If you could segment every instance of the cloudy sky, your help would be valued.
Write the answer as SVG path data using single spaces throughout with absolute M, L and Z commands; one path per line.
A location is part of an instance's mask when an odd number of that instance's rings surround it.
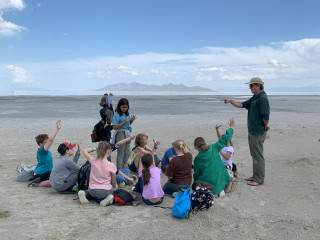
M 97 89 L 109 84 L 137 82 L 145 84 L 183 84 L 187 86 L 202 86 L 221 91 L 233 91 L 248 90 L 244 83 L 254 76 L 262 77 L 267 88 L 305 87 L 311 89 L 320 88 L 320 1 L 316 0 L 228 0 L 224 1 L 218 0 L 119 0 L 115 1 L 107 0 L 45 0 L 0 0 L 0 90 L 10 90 L 35 88 L 54 90 L 84 90 Z

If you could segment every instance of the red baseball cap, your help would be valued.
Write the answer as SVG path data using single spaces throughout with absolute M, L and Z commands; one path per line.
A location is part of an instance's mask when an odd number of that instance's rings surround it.
M 64 143 L 60 143 L 68 147 L 68 149 L 73 149 L 76 145 L 77 144 L 73 144 L 66 142 L 62 142 Z
M 76 145 L 77 144 L 73 144 L 66 142 L 64 142 L 60 144 L 58 148 L 58 152 L 63 155 L 64 155 L 67 150 L 69 149 L 73 149 Z

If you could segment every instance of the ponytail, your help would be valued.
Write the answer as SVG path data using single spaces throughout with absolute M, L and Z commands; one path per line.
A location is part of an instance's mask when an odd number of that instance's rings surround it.
M 150 181 L 151 176 L 150 169 L 149 169 L 153 162 L 153 156 L 150 154 L 146 154 L 142 156 L 141 161 L 141 162 L 143 166 L 144 167 L 142 171 L 142 175 L 143 185 L 148 185 Z
M 209 148 L 206 144 L 205 140 L 201 137 L 197 137 L 194 141 L 194 146 L 204 151 L 207 151 Z
M 183 140 L 178 140 L 172 143 L 172 145 L 173 147 L 181 151 L 185 154 L 188 152 L 185 148 L 186 148 L 186 145 Z

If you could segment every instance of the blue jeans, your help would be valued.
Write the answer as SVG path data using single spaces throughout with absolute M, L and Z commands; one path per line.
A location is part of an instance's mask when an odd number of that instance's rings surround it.
M 190 188 L 190 185 L 184 185 L 174 184 L 169 181 L 167 181 L 167 183 L 163 186 L 163 190 L 165 194 L 173 194 L 171 193 L 176 192 L 182 189 L 186 189 Z
M 130 181 L 125 178 L 125 177 L 120 174 L 117 174 L 116 177 L 116 181 L 118 185 L 119 183 L 123 182 L 127 185 L 131 183 Z M 118 169 L 126 175 L 129 176 L 130 172 L 131 171 L 127 168 L 123 168 L 125 169 Z

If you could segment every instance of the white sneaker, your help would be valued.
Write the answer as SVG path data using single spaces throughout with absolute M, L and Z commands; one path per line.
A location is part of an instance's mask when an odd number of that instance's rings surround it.
M 113 194 L 109 194 L 106 199 L 105 199 L 100 202 L 100 206 L 104 206 L 103 207 L 113 204 L 114 197 Z
M 78 196 L 81 204 L 88 204 L 89 202 L 86 197 L 85 192 L 82 190 L 81 190 L 78 192 Z
M 225 191 L 223 189 L 219 195 L 218 193 L 218 197 L 223 198 L 221 197 L 225 197 Z

